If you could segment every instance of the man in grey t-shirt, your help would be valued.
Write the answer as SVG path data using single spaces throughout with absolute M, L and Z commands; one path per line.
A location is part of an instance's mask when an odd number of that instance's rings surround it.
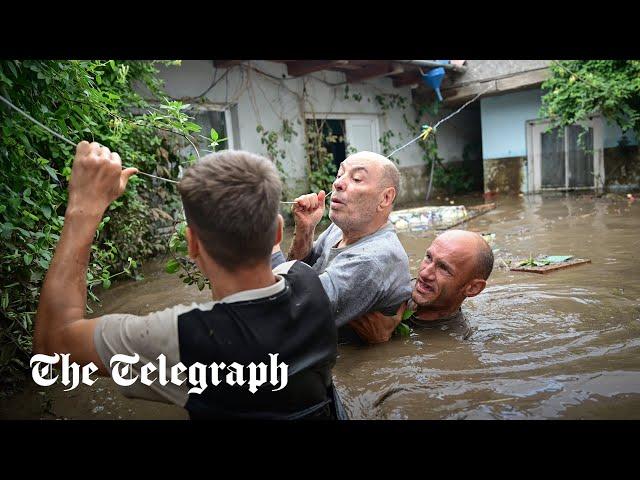
M 395 164 L 379 154 L 368 152 L 359 152 L 350 156 L 341 164 L 333 185 L 329 215 L 333 224 L 313 242 L 315 228 L 322 218 L 325 207 L 325 191 L 309 194 L 297 198 L 293 208 L 295 223 L 295 235 L 288 256 L 289 260 L 301 260 L 310 265 L 318 274 L 332 305 L 336 322 L 342 338 L 353 339 L 358 338 L 348 324 L 369 312 L 378 311 L 386 315 L 392 315 L 411 296 L 411 284 L 407 254 L 402 246 L 388 217 L 399 188 L 399 172 Z M 276 245 L 272 259 L 272 267 L 286 260 Z

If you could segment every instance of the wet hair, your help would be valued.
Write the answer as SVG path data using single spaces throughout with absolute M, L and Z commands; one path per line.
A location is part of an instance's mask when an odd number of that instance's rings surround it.
M 281 180 L 272 162 L 264 157 L 243 151 L 224 151 L 207 155 L 187 169 L 178 187 L 182 200 L 188 225 L 195 231 L 205 250 L 216 262 L 229 271 L 233 271 L 240 267 L 268 261 L 276 238 L 278 223 L 277 218 L 282 187 Z

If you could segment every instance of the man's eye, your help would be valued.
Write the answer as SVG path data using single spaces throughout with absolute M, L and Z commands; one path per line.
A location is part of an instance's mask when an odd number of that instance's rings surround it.
M 354 181 L 356 182 L 360 182 L 363 180 L 360 178 L 354 177 Z

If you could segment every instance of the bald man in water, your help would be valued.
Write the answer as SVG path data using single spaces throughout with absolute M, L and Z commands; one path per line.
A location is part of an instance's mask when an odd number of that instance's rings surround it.
M 301 260 L 310 265 L 318 274 L 332 305 L 341 340 L 358 341 L 358 337 L 348 323 L 368 312 L 376 311 L 391 317 L 410 298 L 411 292 L 408 257 L 397 236 L 393 225 L 388 219 L 398 192 L 400 175 L 396 165 L 384 156 L 371 152 L 362 151 L 352 155 L 342 162 L 334 182 L 330 205 L 329 217 L 333 223 L 313 242 L 314 232 L 325 211 L 325 191 L 299 196 L 292 210 L 295 222 L 295 234 L 288 256 L 288 260 Z M 277 244 L 272 254 L 272 268 L 286 260 Z M 374 324 L 377 319 L 373 318 L 369 321 Z
M 475 296 L 483 291 L 493 268 L 494 259 L 492 250 L 485 240 L 477 233 L 461 230 L 448 230 L 437 237 L 427 249 L 419 270 L 407 308 L 414 312 L 406 321 L 412 328 L 425 328 L 454 329 L 466 335 L 470 329 L 460 307 L 466 298 Z M 377 311 L 364 315 L 350 323 L 358 335 L 370 343 L 380 343 L 388 340 L 401 319 L 400 312 L 393 316 L 386 316 Z

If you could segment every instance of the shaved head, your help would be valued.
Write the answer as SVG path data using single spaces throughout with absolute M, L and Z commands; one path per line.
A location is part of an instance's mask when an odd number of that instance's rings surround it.
M 486 241 L 478 233 L 462 230 L 448 230 L 438 236 L 434 241 L 445 242 L 458 248 L 468 251 L 473 253 L 474 268 L 472 269 L 471 274 L 486 281 L 491 273 L 493 268 L 494 258 L 492 250 Z
M 477 233 L 461 230 L 448 230 L 435 238 L 427 249 L 424 258 L 421 263 L 412 295 L 413 302 L 419 307 L 421 318 L 430 317 L 434 319 L 452 314 L 462 303 L 466 298 L 475 296 L 482 292 L 493 267 L 493 253 L 486 241 Z
M 388 222 L 388 218 L 398 193 L 400 175 L 396 166 L 384 156 L 373 152 L 362 151 L 351 155 L 341 162 L 333 186 L 332 196 L 330 202 L 329 218 L 341 229 L 345 237 L 358 238 L 376 231 Z
M 380 169 L 379 174 L 379 181 L 380 189 L 382 190 L 389 187 L 394 187 L 396 192 L 396 197 L 400 184 L 400 173 L 395 163 L 382 155 L 377 153 L 366 151 L 361 151 L 349 156 L 344 162 L 350 161 L 366 163 L 370 165 L 375 165 Z

